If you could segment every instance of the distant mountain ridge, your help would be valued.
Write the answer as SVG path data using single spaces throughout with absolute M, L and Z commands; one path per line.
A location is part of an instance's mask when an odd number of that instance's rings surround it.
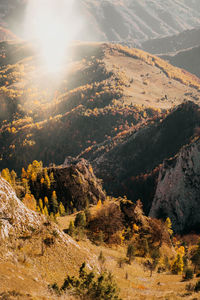
M 128 43 L 132 46 L 138 45 L 142 41 L 154 38 L 162 37 L 176 34 L 188 29 L 191 29 L 200 26 L 200 8 L 197 1 L 186 1 L 179 0 L 175 1 L 169 0 L 165 1 L 131 0 L 124 0 L 120 1 L 112 0 L 107 1 L 103 0 L 98 1 L 90 0 L 83 0 L 81 1 L 76 1 L 77 9 L 81 12 L 84 22 L 83 30 L 78 38 L 83 39 L 102 41 L 114 41 Z
M 127 43 L 133 46 L 138 45 L 142 42 L 151 39 L 169 36 L 200 26 L 200 9 L 198 0 L 191 1 L 183 0 L 185 1 L 179 0 L 174 1 L 170 0 L 163 1 L 147 0 L 120 0 L 111 0 L 107 1 L 103 0 L 75 0 L 75 14 L 77 11 L 83 22 L 82 30 L 77 36 L 77 40 L 100 41 L 117 41 L 123 43 Z M 2 14 L 0 22 L 7 24 L 9 28 L 16 33 L 20 33 L 20 27 L 22 24 L 24 16 L 26 12 L 26 4 L 29 2 L 20 0 L 18 1 L 10 0 L 8 1 L 1 1 L 0 6 Z
M 175 35 L 162 38 L 158 39 L 151 39 L 142 43 L 141 48 L 144 50 L 153 54 L 159 54 L 166 55 L 172 53 L 170 54 L 175 54 L 180 51 L 195 47 L 200 45 L 200 28 L 194 28 L 196 29 L 187 30 Z
M 160 56 L 161 58 L 166 60 L 170 62 L 173 65 L 178 67 L 183 68 L 191 73 L 195 74 L 196 76 L 200 77 L 200 66 L 198 62 L 199 62 L 200 58 L 200 45 L 195 47 L 180 51 L 177 53 L 173 55 L 164 55 Z

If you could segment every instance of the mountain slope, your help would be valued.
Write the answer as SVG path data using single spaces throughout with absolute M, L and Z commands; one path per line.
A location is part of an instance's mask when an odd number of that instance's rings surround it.
M 20 200 L 16 196 L 10 185 L 0 176 L 0 222 L 1 226 L 0 233 L 0 274 L 1 278 L 0 293 L 5 292 L 10 292 L 14 290 L 17 299 L 28 299 L 32 297 L 39 299 L 53 299 L 48 289 L 48 283 L 62 282 L 67 274 L 77 274 L 79 268 L 82 262 L 85 260 L 89 267 L 98 267 L 98 262 L 95 254 L 90 253 L 84 246 L 80 246 L 72 238 L 61 231 L 56 224 L 49 221 L 45 217 L 26 208 Z M 16 273 L 10 272 L 11 267 Z
M 199 231 L 200 225 L 200 217 L 199 202 L 200 204 L 199 189 L 200 184 L 199 180 L 200 164 L 199 157 L 200 141 L 199 138 L 188 146 L 183 147 L 176 157 L 170 160 L 166 160 L 160 170 L 158 179 L 158 183 L 150 212 L 150 216 L 155 217 L 160 217 L 169 216 L 172 221 L 174 228 L 179 232 L 189 232 L 192 230 Z
M 156 184 L 157 173 L 151 173 L 150 182 L 143 186 L 143 188 L 139 186 L 140 182 L 144 181 L 149 178 L 147 174 L 157 167 L 162 164 L 163 160 L 171 157 L 177 154 L 181 147 L 188 143 L 195 133 L 195 128 L 200 125 L 199 106 L 189 102 L 179 106 L 167 115 L 148 122 L 140 128 L 135 128 L 128 130 L 124 134 L 99 145 L 93 146 L 91 150 L 83 152 L 80 156 L 89 159 L 97 176 L 103 179 L 104 185 L 107 191 L 116 195 L 127 195 L 128 198 L 135 201 L 140 198 L 144 205 L 144 210 L 148 215 L 154 195 L 154 188 Z M 142 175 L 139 181 L 137 178 L 138 175 Z
M 200 25 L 200 11 L 198 1 L 186 1 L 179 0 L 175 1 L 169 0 L 165 1 L 147 0 L 124 0 L 120 1 L 112 0 L 108 1 L 86 0 L 76 0 L 74 3 L 74 14 L 78 15 L 82 22 L 82 30 L 80 30 L 76 38 L 77 40 L 102 41 L 115 41 L 127 43 L 133 45 L 149 39 L 162 37 L 176 34 L 185 30 L 194 28 Z M 11 30 L 18 34 L 22 33 L 22 26 L 26 13 L 26 6 L 29 1 L 18 1 L 11 0 L 7 1 L 1 1 L 2 21 L 6 22 Z M 62 13 L 65 8 L 64 1 L 60 1 L 60 9 Z
M 10 167 L 20 172 L 22 167 L 27 167 L 34 159 L 43 161 L 45 166 L 51 163 L 62 164 L 66 156 L 76 156 L 83 150 L 117 135 L 125 130 L 160 114 L 173 106 L 181 103 L 186 99 L 199 103 L 199 94 L 200 80 L 194 76 L 170 65 L 164 61 L 141 50 L 127 48 L 122 46 L 97 43 L 77 43 L 71 46 L 70 59 L 63 64 L 62 77 L 58 77 L 54 74 L 48 74 L 31 45 L 22 43 L 4 43 L 0 44 L 2 56 L 0 60 L 1 68 L 1 86 L 0 90 L 1 96 L 0 101 L 1 105 L 0 120 L 0 149 L 1 153 L 0 168 Z
M 176 52 L 199 46 L 200 42 L 199 43 L 200 32 L 200 28 L 194 28 L 196 29 L 186 30 L 178 34 L 171 36 L 158 39 L 154 39 L 146 41 L 147 42 L 142 43 L 141 48 L 146 51 L 151 53 L 158 54 L 166 55 L 172 53 L 176 53 Z
M 190 48 L 179 52 L 173 55 L 162 55 L 161 57 L 171 63 L 172 65 L 183 68 L 191 73 L 195 74 L 196 76 L 200 77 L 200 67 L 198 63 L 197 62 L 199 61 L 200 57 L 200 46 L 198 46 L 196 47 Z

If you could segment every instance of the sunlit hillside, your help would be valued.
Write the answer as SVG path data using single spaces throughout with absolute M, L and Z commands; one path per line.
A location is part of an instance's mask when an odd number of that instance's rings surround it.
M 200 82 L 196 77 L 180 69 L 173 67 L 160 59 L 138 50 L 126 48 L 118 45 L 83 43 L 76 43 L 68 49 L 68 54 L 59 74 L 55 72 L 49 73 L 45 66 L 41 62 L 37 49 L 32 48 L 31 44 L 8 42 L 0 43 L 1 51 L 0 63 L 1 85 L 1 110 L 0 114 L 1 136 L 1 159 L 0 164 L 1 168 L 9 167 L 19 171 L 35 159 L 43 161 L 46 166 L 52 163 L 61 164 L 68 155 L 75 156 L 85 149 L 120 134 L 120 133 L 153 117 L 157 117 L 185 100 L 191 100 L 198 104 Z

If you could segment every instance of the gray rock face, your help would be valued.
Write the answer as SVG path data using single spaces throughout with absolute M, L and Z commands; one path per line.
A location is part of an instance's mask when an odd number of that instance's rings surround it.
M 30 231 L 30 228 L 38 229 L 45 220 L 43 216 L 41 216 L 33 211 L 29 210 L 17 197 L 14 191 L 10 185 L 0 175 L 0 239 L 3 238 L 8 237 L 10 233 L 14 234 L 18 232 Z
M 70 161 L 69 157 L 65 161 L 64 165 L 56 168 L 52 168 L 51 170 L 54 174 L 55 182 L 54 187 L 59 199 L 65 204 L 71 202 L 73 202 L 74 207 L 79 210 L 84 209 L 87 205 L 92 204 L 97 204 L 100 199 L 103 203 L 106 199 L 106 195 L 102 188 L 101 180 L 97 178 L 93 172 L 92 166 L 84 159 Z
M 176 232 L 180 232 L 192 230 L 200 230 L 200 139 L 197 140 L 190 145 L 184 147 L 175 158 L 165 161 L 163 166 L 160 171 L 159 175 L 157 188 L 150 212 L 150 217 L 165 217 L 169 216 Z

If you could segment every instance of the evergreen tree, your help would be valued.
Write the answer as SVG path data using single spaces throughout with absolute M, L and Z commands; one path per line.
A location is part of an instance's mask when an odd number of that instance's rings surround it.
M 40 208 L 41 212 L 43 208 L 43 203 L 42 199 L 39 199 L 39 203 L 38 204 Z
M 191 258 L 191 260 L 194 265 L 195 268 L 194 271 L 195 274 L 197 270 L 200 269 L 200 240 L 195 251 Z
M 106 260 L 104 256 L 102 251 L 101 251 L 98 258 L 99 264 L 100 262 L 101 272 L 102 272 L 104 268 L 105 260 Z
M 90 222 L 91 217 L 91 213 L 89 209 L 90 208 L 86 208 L 84 211 L 86 218 L 86 222 L 88 225 L 89 220 Z
M 46 195 L 44 198 L 44 202 L 47 207 L 49 203 L 48 198 Z
M 48 175 L 49 174 L 45 175 L 44 179 L 44 183 L 47 189 L 50 189 L 51 185 L 50 179 Z
M 95 279 L 95 274 L 92 272 L 87 272 L 85 263 L 83 263 L 79 271 L 79 278 L 67 276 L 61 289 L 62 290 L 73 290 L 76 295 L 83 299 L 107 300 L 120 300 L 119 295 L 118 297 L 119 291 L 119 290 L 113 280 L 112 274 L 105 272 L 96 278 Z
M 74 224 L 75 224 L 76 227 L 84 228 L 86 225 L 86 217 L 84 212 L 81 212 L 77 214 L 75 220 Z
M 184 265 L 182 256 L 179 254 L 177 254 L 177 256 L 172 266 L 172 273 L 175 274 L 182 274 Z
M 134 244 L 129 244 L 127 250 L 126 256 L 128 257 L 129 261 L 130 265 L 133 259 L 134 259 L 135 249 L 133 245 Z
M 149 255 L 149 247 L 148 240 L 145 238 L 143 242 L 143 246 L 144 254 L 145 257 Z
M 48 210 L 46 204 L 44 207 L 44 215 L 48 216 L 49 215 Z
M 75 228 L 73 220 L 72 222 L 71 220 L 69 226 L 68 230 L 68 234 L 73 237 L 75 233 Z
M 60 202 L 59 207 L 59 212 L 60 216 L 64 216 L 65 214 L 65 208 L 62 202 Z
M 30 194 L 30 189 L 28 181 L 28 179 L 24 178 L 22 180 L 22 186 L 24 187 L 25 193 L 26 194 Z
M 55 182 L 54 175 L 52 171 L 50 174 L 50 178 L 49 176 L 50 180 L 50 182 L 52 186 Z
M 56 191 L 53 191 L 50 203 L 50 207 L 51 213 L 52 211 L 55 215 L 57 213 L 58 209 L 58 203 L 57 198 Z
M 11 178 L 12 186 L 15 187 L 16 183 L 17 174 L 16 173 L 13 169 L 10 174 Z
M 169 217 L 168 217 L 165 222 L 165 225 L 170 236 L 172 236 L 173 232 L 172 227 L 172 223 Z
M 27 174 L 24 168 L 22 168 L 21 179 L 26 178 L 27 178 Z

